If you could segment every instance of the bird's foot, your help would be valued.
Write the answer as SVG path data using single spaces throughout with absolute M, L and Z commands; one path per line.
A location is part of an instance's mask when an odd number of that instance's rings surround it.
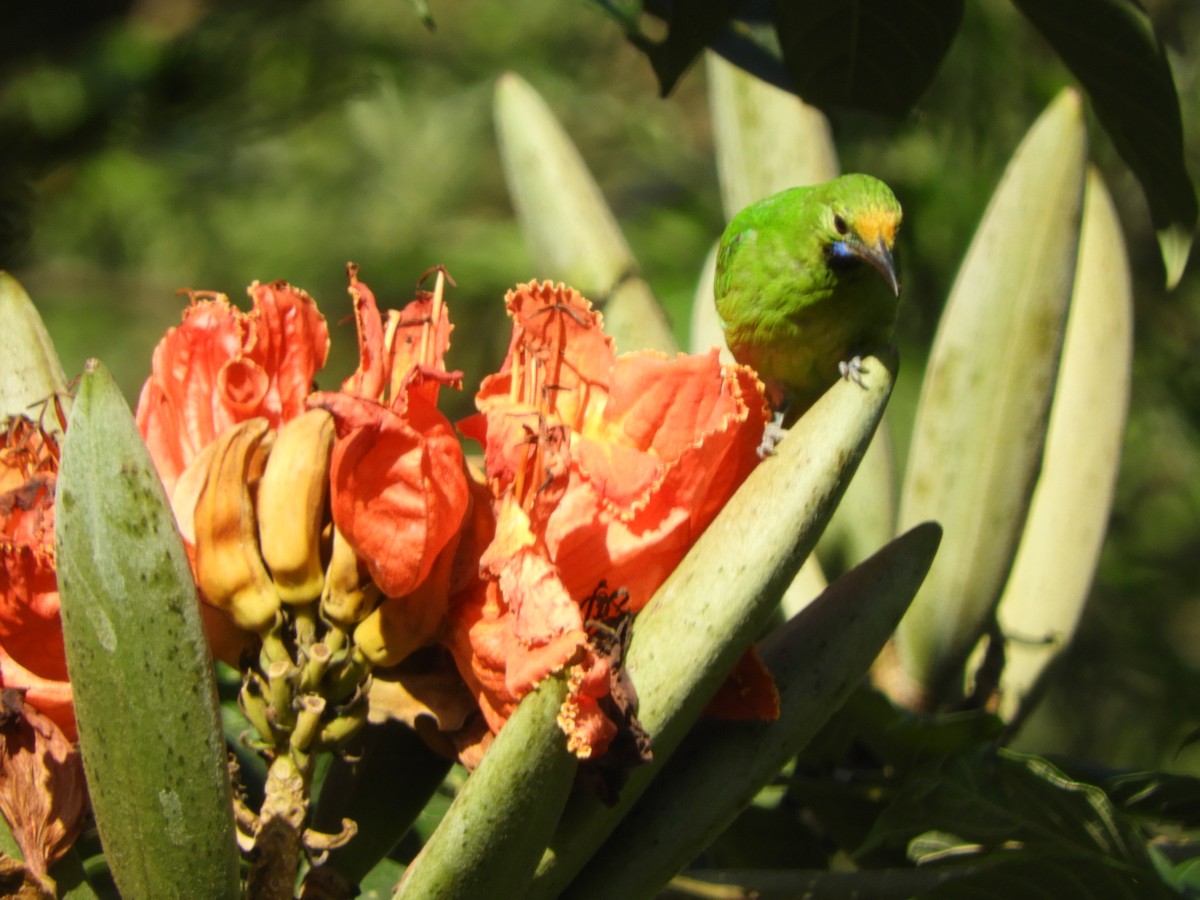
M 856 355 L 847 361 L 841 361 L 838 365 L 839 371 L 842 377 L 847 380 L 852 381 L 860 387 L 866 390 L 866 385 L 862 379 L 862 375 L 866 371 L 863 359 L 861 356 Z
M 784 416 L 783 411 L 776 411 L 773 416 L 772 421 L 765 426 L 761 442 L 756 451 L 760 459 L 764 459 L 774 454 L 778 445 L 782 440 L 787 432 L 782 423 Z

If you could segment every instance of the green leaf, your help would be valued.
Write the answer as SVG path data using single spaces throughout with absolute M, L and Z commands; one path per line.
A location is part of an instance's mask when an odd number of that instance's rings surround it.
M 1183 131 L 1179 100 L 1166 54 L 1144 9 L 1130 0 L 1012 0 L 1055 49 L 1086 90 L 1098 118 L 1143 187 L 1158 234 L 1170 288 L 1178 282 L 1185 267 L 1198 214 L 1196 193 L 1185 166 Z
M 1003 750 L 984 749 L 939 760 L 913 776 L 880 817 L 862 853 L 877 845 L 903 845 L 934 828 L 960 837 L 962 854 L 973 864 L 986 864 L 986 870 L 924 896 L 971 897 L 1053 896 L 1060 897 L 1172 897 L 1157 875 L 1138 829 L 1115 809 L 1100 787 L 1073 780 L 1042 758 Z
M 819 107 L 846 106 L 897 116 L 905 114 L 930 84 L 957 31 L 963 15 L 963 0 L 778 0 L 774 5 L 775 22 L 787 67 L 792 76 L 795 90 L 805 101 Z
M 689 870 L 687 876 L 676 877 L 667 888 L 658 895 L 659 900 L 687 900 L 700 897 L 737 898 L 753 897 L 757 900 L 845 900 L 849 898 L 870 898 L 874 900 L 910 900 L 914 897 L 926 897 L 933 888 L 969 873 L 974 869 L 941 867 L 899 868 L 851 871 L 800 870 L 796 869 L 713 871 Z M 738 892 L 730 888 L 720 889 L 725 885 L 736 886 Z
M 1125 812 L 1140 819 L 1177 825 L 1189 829 L 1200 828 L 1200 778 L 1188 775 L 1155 771 L 1117 771 L 1098 769 L 1076 761 L 1056 761 L 1072 778 L 1083 778 L 1102 787 L 1113 802 Z
M 667 23 L 667 36 L 661 41 L 653 41 L 639 31 L 629 31 L 627 37 L 632 43 L 646 54 L 658 79 L 662 96 L 666 96 L 672 91 L 678 80 L 705 47 L 711 44 L 727 27 L 732 16 L 742 4 L 742 0 L 673 0 L 673 2 L 653 4 L 653 12 L 664 16 Z
M 64 638 L 86 775 L 105 855 L 123 897 L 238 897 L 239 857 L 235 843 L 230 786 L 212 665 L 202 627 L 189 563 L 164 491 L 128 408 L 109 372 L 93 359 L 82 377 L 63 447 L 56 501 L 56 543 Z

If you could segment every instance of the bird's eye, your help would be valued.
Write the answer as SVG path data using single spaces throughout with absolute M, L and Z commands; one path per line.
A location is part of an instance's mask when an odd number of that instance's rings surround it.
M 833 220 L 833 226 L 839 235 L 845 235 L 848 231 L 848 226 L 844 218 L 840 215 L 835 214 Z

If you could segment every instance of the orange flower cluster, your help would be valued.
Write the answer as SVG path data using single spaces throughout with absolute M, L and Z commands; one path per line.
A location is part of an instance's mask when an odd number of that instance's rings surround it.
M 311 603 L 352 636 L 355 651 L 378 671 L 413 659 L 414 650 L 442 645 L 477 704 L 484 722 L 459 733 L 457 747 L 479 750 L 538 681 L 565 672 L 571 691 L 558 719 L 581 759 L 603 754 L 636 702 L 612 640 L 616 623 L 641 609 L 755 464 L 768 415 L 760 383 L 747 368 L 721 365 L 715 353 L 671 358 L 651 351 L 618 356 L 597 312 L 574 289 L 547 283 L 523 284 L 506 296 L 514 332 L 502 369 L 485 379 L 477 395 L 478 414 L 460 423 L 459 432 L 483 445 L 484 472 L 468 469 L 455 429 L 436 406 L 442 386 L 460 387 L 461 375 L 444 367 L 451 329 L 439 272 L 437 289 L 385 314 L 351 266 L 350 288 L 359 340 L 359 368 L 337 391 L 313 390 L 330 345 L 326 322 L 308 294 L 282 282 L 251 285 L 252 310 L 239 311 L 221 294 L 193 293 L 182 322 L 159 342 L 135 418 L 163 479 L 192 556 L 215 654 L 231 663 L 277 615 L 259 594 Z M 55 443 L 19 422 L 7 436 L 0 492 L 0 674 L 75 737 L 57 611 L 52 538 Z M 292 537 L 290 520 L 271 506 L 303 511 Z M 236 608 L 239 597 L 254 595 L 254 616 Z M 228 597 L 203 596 L 228 587 Z

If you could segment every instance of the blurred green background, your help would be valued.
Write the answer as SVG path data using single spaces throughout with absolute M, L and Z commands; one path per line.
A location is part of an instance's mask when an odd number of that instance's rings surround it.
M 70 374 L 90 355 L 104 358 L 134 403 L 155 344 L 187 304 L 180 288 L 221 290 L 240 303 L 251 280 L 286 279 L 314 294 L 334 328 L 334 348 L 324 385 L 336 384 L 356 363 L 343 265 L 353 259 L 383 303 L 402 303 L 428 266 L 444 263 L 458 283 L 449 300 L 456 327 L 450 363 L 465 370 L 467 390 L 448 404 L 452 418 L 470 412 L 472 386 L 498 365 L 508 340 L 502 296 L 514 283 L 557 273 L 537 270 L 524 246 L 504 188 L 491 120 L 491 93 L 498 74 L 514 69 L 541 91 L 576 141 L 625 230 L 644 274 L 668 309 L 682 341 L 701 261 L 722 227 L 702 66 L 688 73 L 671 98 L 660 99 L 649 65 L 597 8 L 581 0 L 433 3 L 436 32 L 428 31 L 408 4 L 363 0 L 239 3 L 189 0 L 98 0 L 93 4 L 10 7 L 0 38 L 0 265 L 19 277 L 43 313 Z M 1200 769 L 1200 748 L 1177 749 L 1200 717 L 1200 365 L 1200 264 L 1194 260 L 1177 291 L 1166 294 L 1154 235 L 1137 185 L 1099 129 L 1092 127 L 1092 157 L 1101 167 L 1121 213 L 1135 274 L 1137 336 L 1132 409 L 1110 533 L 1083 628 L 1037 715 L 1025 727 L 1020 746 L 1121 766 Z M 963 251 L 1008 156 L 1034 118 L 1071 76 L 1004 0 L 968 3 L 963 27 L 932 88 L 904 122 L 848 113 L 833 120 L 844 169 L 869 171 L 891 182 L 907 211 L 901 249 L 905 291 L 897 338 L 905 365 L 891 417 L 902 443 L 919 384 L 921 364 Z M 1146 2 L 1172 54 L 1193 177 L 1200 176 L 1200 5 L 1191 0 Z

